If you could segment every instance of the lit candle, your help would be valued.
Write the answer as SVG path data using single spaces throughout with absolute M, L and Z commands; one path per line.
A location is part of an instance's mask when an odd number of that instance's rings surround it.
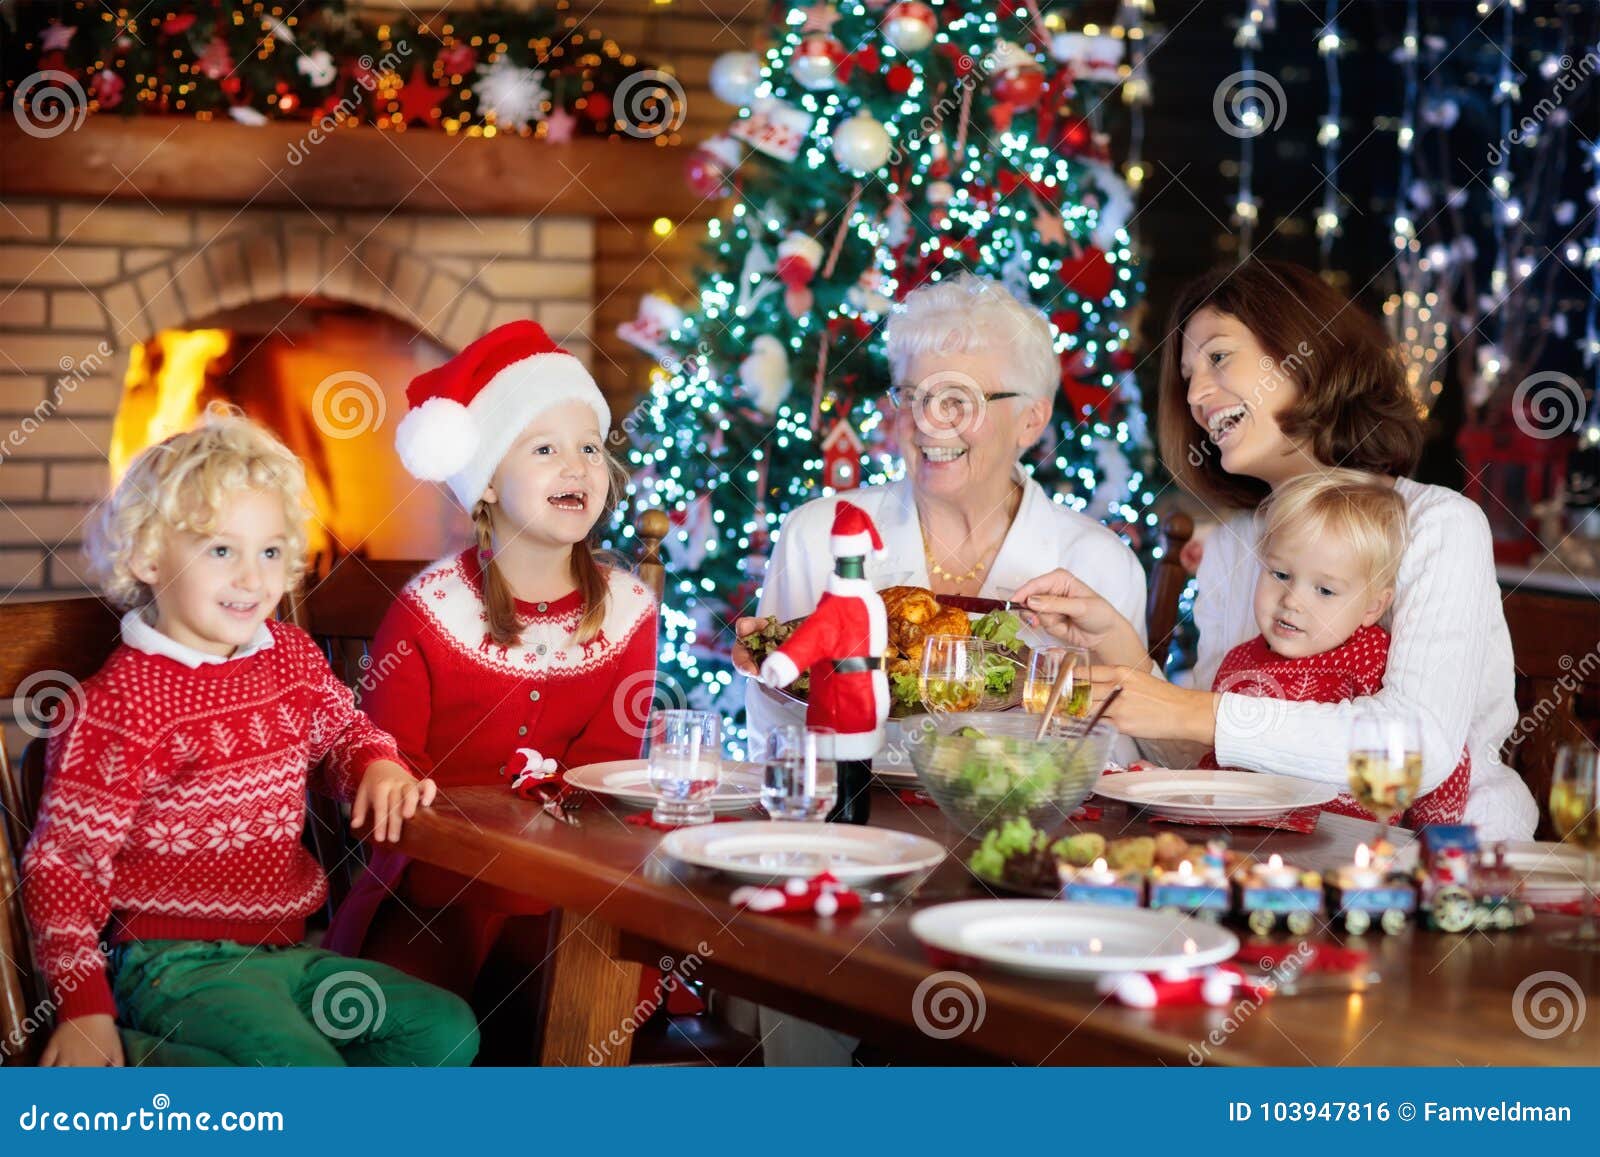
M 1102 857 L 1095 860 L 1092 867 L 1080 870 L 1077 877 L 1076 882 L 1086 884 L 1104 886 L 1115 885 L 1118 881 L 1117 875 L 1109 869 L 1106 859 Z
M 1376 888 L 1381 882 L 1382 876 L 1379 870 L 1372 866 L 1372 853 L 1367 844 L 1363 843 L 1356 848 L 1353 866 L 1346 866 L 1341 873 L 1343 886 L 1347 888 Z
M 1295 869 L 1285 865 L 1280 855 L 1272 853 L 1267 864 L 1255 866 L 1254 873 L 1258 885 L 1276 888 L 1292 888 L 1299 882 L 1299 872 Z

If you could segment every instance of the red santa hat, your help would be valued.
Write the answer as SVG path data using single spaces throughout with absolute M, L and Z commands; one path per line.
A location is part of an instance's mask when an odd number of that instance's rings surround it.
M 609 431 L 611 415 L 604 397 L 581 361 L 556 344 L 541 326 L 532 321 L 515 321 L 499 326 L 470 344 L 446 363 L 415 378 L 406 389 L 410 409 L 396 431 L 396 449 L 408 472 L 420 480 L 445 482 L 461 505 L 469 511 L 478 502 L 501 460 L 526 427 L 546 409 L 570 401 L 582 401 L 594 411 L 602 435 Z
M 830 538 L 830 551 L 835 558 L 864 557 L 870 553 L 884 549 L 881 537 L 872 519 L 860 508 L 846 501 L 842 501 L 837 505 Z

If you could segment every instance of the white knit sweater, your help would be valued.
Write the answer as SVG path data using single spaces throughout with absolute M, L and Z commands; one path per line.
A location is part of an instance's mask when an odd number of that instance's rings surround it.
M 1402 479 L 1395 484 L 1408 509 L 1409 541 L 1398 576 L 1394 603 L 1383 624 L 1393 633 L 1382 691 L 1362 704 L 1417 709 L 1423 725 L 1424 791 L 1431 790 L 1451 774 L 1465 742 L 1472 756 L 1471 789 L 1465 817 L 1487 838 L 1528 839 L 1537 824 L 1538 808 L 1525 784 L 1500 758 L 1500 748 L 1518 718 L 1513 696 L 1513 653 L 1494 571 L 1489 526 L 1478 506 L 1455 491 Z M 1221 696 L 1214 747 L 1221 766 L 1281 773 L 1324 782 L 1345 783 L 1347 735 L 1354 704 L 1283 703 L 1265 727 L 1260 705 L 1235 694 Z M 1208 537 L 1199 571 L 1195 617 L 1200 636 L 1193 686 L 1210 689 L 1221 661 L 1231 648 L 1260 634 L 1253 615 L 1253 592 L 1259 565 L 1254 552 L 1257 534 L 1252 516 L 1244 512 L 1224 522 Z

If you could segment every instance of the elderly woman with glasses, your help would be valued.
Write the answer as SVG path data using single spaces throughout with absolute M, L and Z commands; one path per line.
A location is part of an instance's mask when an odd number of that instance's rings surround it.
M 1143 623 L 1146 579 L 1133 553 L 1101 523 L 1052 500 L 1019 461 L 1024 453 L 1055 428 L 1050 420 L 1060 373 L 1049 321 L 995 282 L 966 273 L 951 280 L 928 283 L 909 294 L 889 322 L 886 348 L 894 380 L 895 434 L 906 464 L 903 479 L 849 492 L 849 500 L 874 518 L 886 550 L 866 563 L 866 577 L 879 589 L 896 585 L 924 586 L 936 594 L 1006 598 L 1032 577 L 1065 566 L 1101 591 L 1129 622 Z M 781 527 L 765 578 L 759 613 L 785 622 L 808 614 L 816 607 L 832 564 L 828 541 L 838 497 L 822 497 L 793 510 Z M 800 722 L 800 715 L 752 680 L 746 702 L 751 729 L 759 735 L 778 723 Z M 1025 628 L 1024 639 L 1034 646 L 1051 645 L 1050 635 Z M 760 618 L 744 618 L 735 627 L 741 637 L 759 628 Z M 742 645 L 735 656 L 741 671 L 754 672 Z

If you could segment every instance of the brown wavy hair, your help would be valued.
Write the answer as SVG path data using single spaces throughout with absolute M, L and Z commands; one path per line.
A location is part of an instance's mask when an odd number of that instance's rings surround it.
M 472 510 L 472 519 L 480 557 L 488 559 L 482 569 L 482 585 L 490 635 L 496 644 L 507 647 L 519 644 L 523 622 L 516 609 L 516 599 L 507 581 L 492 557 L 493 535 L 493 505 L 479 500 Z M 571 577 L 582 598 L 583 614 L 572 638 L 578 643 L 589 643 L 599 634 L 606 614 L 609 592 L 608 568 L 623 565 L 605 553 L 597 551 L 591 540 L 596 536 L 592 531 L 590 538 L 573 545 L 571 560 Z M 606 462 L 609 485 L 601 513 L 594 524 L 597 528 L 607 523 L 626 489 L 628 476 L 624 468 L 608 451 L 602 450 Z
M 1236 267 L 1222 268 L 1189 282 L 1180 293 L 1171 315 L 1162 356 L 1157 420 L 1160 452 L 1167 470 L 1202 502 L 1253 510 L 1270 489 L 1261 480 L 1227 473 L 1205 430 L 1192 418 L 1186 396 L 1188 387 L 1181 371 L 1183 331 L 1195 313 L 1209 307 L 1242 323 L 1277 365 L 1275 372 L 1294 385 L 1297 397 L 1275 421 L 1289 439 L 1304 444 L 1323 465 L 1403 477 L 1415 468 L 1423 443 L 1423 425 L 1394 345 L 1381 324 L 1308 269 L 1298 265 L 1250 258 Z

